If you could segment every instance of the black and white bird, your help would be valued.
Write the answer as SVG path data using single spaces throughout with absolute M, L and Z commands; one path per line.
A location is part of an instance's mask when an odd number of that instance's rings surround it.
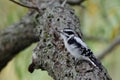
M 82 40 L 81 38 L 82 37 L 78 35 L 73 29 L 69 28 L 64 28 L 63 30 L 57 31 L 59 32 L 61 37 L 63 40 L 65 47 L 69 53 L 75 57 L 76 59 L 80 59 L 90 61 L 88 62 L 92 63 L 92 65 L 100 68 L 102 64 L 101 64 L 99 60 L 97 60 L 93 53 Z

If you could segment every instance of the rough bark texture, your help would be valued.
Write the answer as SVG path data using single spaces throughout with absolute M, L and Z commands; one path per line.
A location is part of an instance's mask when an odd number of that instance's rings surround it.
M 35 15 L 35 12 L 31 12 L 33 11 L 30 12 L 25 16 L 24 17 L 20 22 L 13 25 L 9 27 L 4 30 L 1 30 L 0 33 L 0 72 L 12 58 L 21 51 L 25 49 L 26 47 L 30 46 L 33 42 L 37 42 L 39 39 L 37 35 L 36 37 L 35 31 L 34 29 L 36 28 L 36 24 L 33 20 L 33 16 Z
M 74 57 L 69 54 L 65 49 L 62 41 L 59 37 L 59 33 L 56 32 L 56 29 L 61 29 L 70 27 L 71 28 L 75 30 L 76 32 L 81 33 L 80 30 L 80 22 L 76 15 L 74 14 L 74 10 L 70 8 L 70 6 L 69 5 L 61 6 L 61 4 L 56 0 L 46 0 L 43 1 L 41 0 L 20 0 L 25 2 L 22 2 L 29 5 L 29 1 L 33 1 L 30 4 L 34 3 L 34 6 L 38 7 L 38 9 L 42 9 L 39 11 L 43 10 L 42 15 L 43 16 L 37 15 L 37 24 L 33 21 L 32 14 L 33 13 L 28 14 L 27 18 L 25 18 L 20 22 L 9 28 L 9 29 L 2 32 L 0 32 L 0 57 L 5 56 L 4 58 L 0 58 L 0 66 L 4 67 L 8 61 L 14 57 L 13 55 L 14 55 L 28 46 L 33 42 L 38 41 L 38 37 L 35 37 L 36 35 L 33 29 L 36 27 L 37 27 L 37 32 L 39 35 L 40 40 L 38 44 L 35 48 L 33 52 L 33 56 L 32 63 L 29 68 L 36 69 L 40 69 L 48 71 L 49 75 L 55 79 L 56 80 L 111 80 L 105 68 L 101 66 L 102 70 L 98 69 L 100 68 L 95 67 L 90 63 L 89 62 L 80 60 L 81 61 L 75 62 Z M 6 51 L 6 52 L 3 51 L 7 50 Z M 48 1 L 50 2 L 45 2 Z M 18 26 L 16 25 L 19 24 Z M 1 36 L 4 35 L 6 36 Z M 6 40 L 5 42 L 3 41 Z M 12 46 L 15 45 L 17 46 Z M 18 36 L 19 34 L 19 38 Z M 8 53 L 9 51 L 9 55 Z
M 56 28 L 57 29 L 59 30 L 65 28 L 69 28 L 67 27 L 74 29 L 76 32 L 81 33 L 80 30 L 80 22 L 76 15 L 74 14 L 74 10 L 70 8 L 70 6 L 69 5 L 61 6 L 60 2 L 54 1 L 51 6 L 50 4 L 49 7 L 47 7 L 43 15 L 40 17 L 38 19 L 40 27 L 38 27 L 38 31 L 40 34 L 40 40 L 38 44 L 34 50 L 33 52 L 33 56 L 32 63 L 29 68 L 29 69 L 32 73 L 33 70 L 31 69 L 38 69 L 47 70 L 50 76 L 54 78 L 56 80 L 111 80 L 111 79 L 108 74 L 105 68 L 102 65 L 102 70 L 98 69 L 100 68 L 95 67 L 90 63 L 89 62 L 80 60 L 81 61 L 75 62 L 75 61 L 73 57 L 66 51 L 63 45 L 63 43 L 59 36 L 59 34 L 60 33 L 56 32 Z
M 31 12 L 29 13 L 20 20 L 21 21 L 17 23 L 10 26 L 4 30 L 1 30 L 0 33 L 0 72 L 12 58 L 21 51 L 26 48 L 31 44 L 35 42 L 37 42 L 39 37 L 37 36 L 36 35 L 34 31 L 37 25 L 38 27 L 39 25 L 40 24 L 36 24 L 35 19 L 35 17 L 37 13 L 33 11 L 29 11 Z M 38 2 L 38 4 L 34 4 L 35 7 L 36 5 L 41 8 L 43 9 L 46 8 L 48 3 L 45 2 L 50 0 L 45 0 L 41 2 Z M 29 2 L 33 0 L 20 0 L 22 3 L 29 6 L 29 5 L 31 6 L 33 5 L 32 2 Z M 78 0 L 73 1 L 74 5 L 76 2 L 76 4 L 80 4 L 77 2 L 81 2 Z M 71 0 L 68 0 L 68 4 L 70 2 L 71 4 Z M 37 0 L 39 1 L 41 1 L 41 0 Z M 9 46 L 9 47 L 6 46 L 10 45 Z M 36 1 L 38 1 L 36 0 L 34 0 Z M 14 42 L 13 40 L 14 38 Z M 9 54 L 8 52 L 9 50 Z M 27 33 L 29 34 L 26 34 Z M 23 40 L 20 40 L 21 39 Z

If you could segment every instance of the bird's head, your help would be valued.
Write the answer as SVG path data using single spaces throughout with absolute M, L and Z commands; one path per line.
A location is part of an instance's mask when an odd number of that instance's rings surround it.
M 58 31 L 60 34 L 62 38 L 62 39 L 66 40 L 71 37 L 77 35 L 73 29 L 69 28 L 65 28 L 62 30 Z

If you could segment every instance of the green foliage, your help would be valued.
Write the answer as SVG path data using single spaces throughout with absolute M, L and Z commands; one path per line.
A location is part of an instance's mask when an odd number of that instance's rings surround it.
M 8 0 L 0 0 L 0 29 L 4 28 L 11 25 L 12 24 L 18 21 L 19 21 L 19 20 L 27 11 L 27 9 L 17 5 L 13 3 Z

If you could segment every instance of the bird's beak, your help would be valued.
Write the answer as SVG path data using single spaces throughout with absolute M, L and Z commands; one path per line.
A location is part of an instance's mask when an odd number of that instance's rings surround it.
M 57 30 L 58 32 L 63 34 L 63 32 L 59 30 Z
M 65 36 L 68 37 L 67 33 L 66 35 L 62 30 L 57 30 L 60 34 Z

